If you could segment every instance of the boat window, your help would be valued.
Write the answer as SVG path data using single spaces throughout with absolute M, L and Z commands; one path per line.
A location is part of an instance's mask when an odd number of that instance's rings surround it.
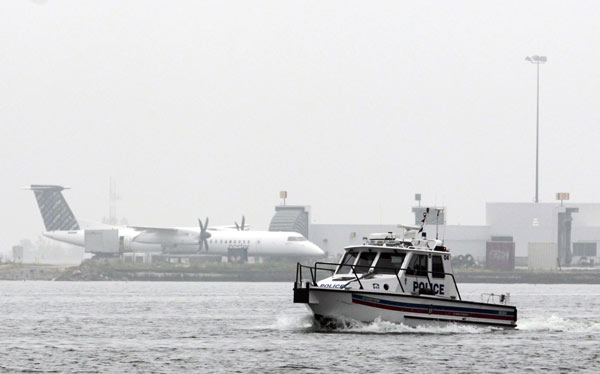
M 307 239 L 305 237 L 301 236 L 290 236 L 292 237 L 288 237 L 287 241 L 306 241 Z
M 374 274 L 396 274 L 401 268 L 405 258 L 406 254 L 404 253 L 381 253 L 374 270 Z
M 377 253 L 375 252 L 361 252 L 359 259 L 355 267 L 355 272 L 363 274 L 368 272 L 375 258 Z
M 434 255 L 433 257 L 432 255 L 432 277 L 435 278 L 445 278 L 444 269 L 442 258 L 442 257 L 438 255 Z
M 355 261 L 357 256 L 357 252 L 347 252 L 345 255 L 337 272 L 337 274 L 346 274 L 350 272 L 351 272 L 351 266 L 349 265 L 353 265 Z
M 406 272 L 408 275 L 427 276 L 428 274 L 428 264 L 427 259 L 428 261 L 427 255 L 419 255 L 413 254 Z

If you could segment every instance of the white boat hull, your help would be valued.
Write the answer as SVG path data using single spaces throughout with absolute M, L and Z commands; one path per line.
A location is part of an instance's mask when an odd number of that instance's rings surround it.
M 413 326 L 436 324 L 461 323 L 476 324 L 512 328 L 516 327 L 517 312 L 516 308 L 512 306 L 445 299 L 439 297 L 422 295 L 416 296 L 358 290 L 334 289 L 309 287 L 295 289 L 295 302 L 306 303 L 318 322 L 325 326 L 334 327 L 338 324 L 353 321 L 368 323 L 379 320 Z

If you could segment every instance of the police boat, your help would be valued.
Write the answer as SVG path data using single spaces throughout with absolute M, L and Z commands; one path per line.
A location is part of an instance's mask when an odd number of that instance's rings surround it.
M 316 262 L 312 267 L 298 263 L 294 288 L 294 303 L 303 303 L 307 306 L 321 326 L 331 328 L 351 324 L 355 321 L 367 323 L 379 320 L 413 326 L 435 324 L 462 323 L 514 328 L 517 320 L 517 308 L 509 304 L 510 294 L 482 294 L 481 302 L 462 300 L 452 271 L 451 254 L 440 240 L 427 238 L 418 226 L 399 226 L 404 229 L 401 235 L 392 233 L 372 234 L 360 245 L 346 247 L 345 252 L 339 263 Z

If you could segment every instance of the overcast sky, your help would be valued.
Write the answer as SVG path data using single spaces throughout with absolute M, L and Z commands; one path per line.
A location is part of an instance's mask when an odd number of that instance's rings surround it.
M 314 223 L 410 223 L 414 192 L 421 192 L 425 203 L 447 205 L 449 224 L 485 224 L 485 201 L 532 201 L 534 196 L 535 142 L 535 66 L 525 61 L 526 55 L 545 54 L 549 62 L 541 68 L 540 200 L 552 201 L 556 192 L 567 191 L 576 202 L 598 202 L 600 117 L 598 105 L 600 36 L 600 2 L 501 1 L 425 2 L 373 1 L 56 1 L 3 1 L 0 5 L 0 226 L 0 250 L 6 250 L 24 237 L 35 238 L 44 228 L 32 193 L 18 188 L 34 183 L 63 184 L 73 188 L 65 194 L 77 218 L 99 221 L 108 214 L 109 176 L 116 179 L 120 196 L 118 215 L 137 225 L 194 226 L 198 217 L 209 216 L 213 224 L 231 224 L 244 213 L 252 228 L 267 229 L 281 189 L 289 190 L 288 204 L 310 204 Z

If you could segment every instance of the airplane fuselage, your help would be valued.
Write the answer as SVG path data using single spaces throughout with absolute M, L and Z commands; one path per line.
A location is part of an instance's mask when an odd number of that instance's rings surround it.
M 126 252 L 145 252 L 171 254 L 202 254 L 227 255 L 230 249 L 246 249 L 248 256 L 297 256 L 316 257 L 321 256 L 325 253 L 314 244 L 307 240 L 301 234 L 286 232 L 254 231 L 220 230 L 209 230 L 210 236 L 207 240 L 208 248 L 200 248 L 198 238 L 200 229 L 192 227 L 185 227 L 175 228 L 178 235 L 172 235 L 167 239 L 158 233 L 139 231 L 129 227 L 118 227 L 118 234 L 123 243 L 122 250 Z M 78 246 L 85 246 L 85 230 L 60 231 L 45 231 L 45 236 L 55 240 Z

